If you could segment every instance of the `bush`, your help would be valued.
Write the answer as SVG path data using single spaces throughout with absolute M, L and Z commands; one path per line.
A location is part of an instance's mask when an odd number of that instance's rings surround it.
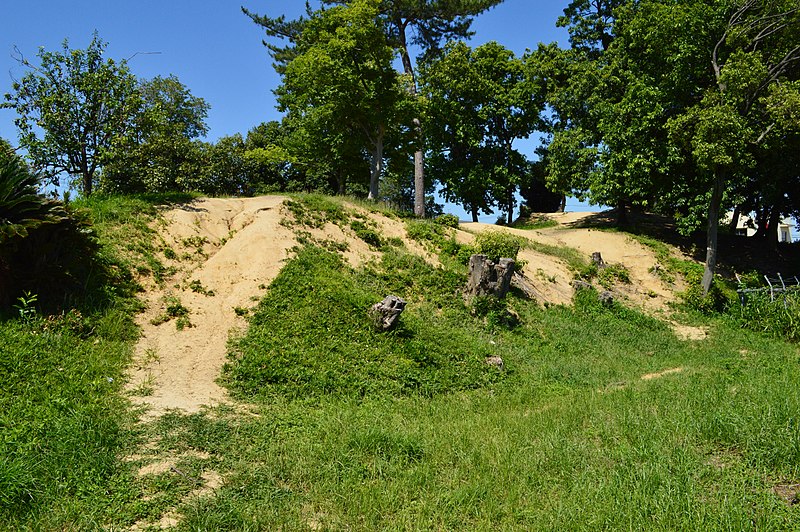
M 485 255 L 491 260 L 497 262 L 501 258 L 509 258 L 516 261 L 520 249 L 528 243 L 526 239 L 512 234 L 501 231 L 487 231 L 478 234 L 475 238 L 474 246 L 477 253 Z
M 435 223 L 448 227 L 453 228 L 458 228 L 459 224 L 459 220 L 457 216 L 453 214 L 443 214 L 434 219 Z
M 69 209 L 60 202 L 46 198 L 38 193 L 38 179 L 16 155 L 4 151 L 0 157 L 0 251 L 0 310 L 7 310 L 12 301 L 27 292 L 37 295 L 40 308 L 55 311 L 73 302 L 77 296 L 86 296 L 90 290 L 99 290 L 102 285 L 101 276 L 104 267 L 96 261 L 97 244 L 88 219 L 82 212 Z
M 358 237 L 370 246 L 370 247 L 378 249 L 384 245 L 383 237 L 373 228 L 369 227 L 362 221 L 358 220 L 355 220 L 350 223 L 350 227 Z
M 734 304 L 738 304 L 738 297 L 736 292 L 728 282 L 718 275 L 715 276 L 708 294 L 704 296 L 702 287 L 703 267 L 698 265 L 688 272 L 686 276 L 688 287 L 682 296 L 688 307 L 705 314 L 718 313 L 723 312 Z
M 741 327 L 769 334 L 773 336 L 785 338 L 792 341 L 800 341 L 800 292 L 794 291 L 779 294 L 773 301 L 768 292 L 749 293 L 744 304 L 732 303 L 729 307 L 729 314 L 738 321 Z

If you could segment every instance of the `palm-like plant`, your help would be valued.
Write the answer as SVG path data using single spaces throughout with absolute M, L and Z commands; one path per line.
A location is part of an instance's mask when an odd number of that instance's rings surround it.
M 13 240 L 27 237 L 31 231 L 47 224 L 57 224 L 62 222 L 67 218 L 67 214 L 60 202 L 50 200 L 38 193 L 38 178 L 30 172 L 26 164 L 16 155 L 5 149 L 0 144 L 0 247 L 4 252 Z

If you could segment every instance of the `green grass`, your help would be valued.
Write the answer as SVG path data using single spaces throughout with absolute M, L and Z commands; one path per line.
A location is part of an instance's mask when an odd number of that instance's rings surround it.
M 435 270 L 416 257 L 398 252 L 387 253 L 382 264 L 358 274 L 344 265 L 338 255 L 316 247 L 308 247 L 299 251 L 298 256 L 284 268 L 255 312 L 247 335 L 237 343 L 235 362 L 228 367 L 227 380 L 239 397 L 250 399 L 277 395 L 294 398 L 324 395 L 351 397 L 418 394 L 428 396 L 446 391 L 471 388 L 492 381 L 498 374 L 483 362 L 488 343 L 478 323 L 471 328 L 459 327 L 469 315 L 463 304 L 456 306 L 454 293 L 460 279 L 442 270 Z M 413 305 L 402 315 L 401 326 L 389 335 L 375 331 L 367 314 L 369 307 L 390 293 L 408 298 Z M 413 304 L 423 293 L 429 302 Z M 272 326 L 279 319 L 282 327 Z
M 587 290 L 575 309 L 560 307 L 545 309 L 513 300 L 522 324 L 512 330 L 498 329 L 487 349 L 504 357 L 506 377 L 466 391 L 455 388 L 433 395 L 376 393 L 355 397 L 340 393 L 273 394 L 259 404 L 259 418 L 215 415 L 183 418 L 202 438 L 202 445 L 228 462 L 227 483 L 214 498 L 185 504 L 182 529 L 304 529 L 314 526 L 376 530 L 421 529 L 520 530 L 609 529 L 793 529 L 800 521 L 797 508 L 786 504 L 772 491 L 776 485 L 796 483 L 800 475 L 800 399 L 795 384 L 800 376 L 800 360 L 796 348 L 730 327 L 724 320 L 714 322 L 712 338 L 699 344 L 679 341 L 663 323 L 616 305 L 606 309 Z M 672 367 L 683 371 L 647 381 L 640 377 Z M 354 331 L 331 330 L 327 347 Z
M 679 341 L 667 324 L 615 303 L 605 307 L 592 289 L 579 292 L 574 307 L 542 306 L 514 297 L 484 313 L 465 303 L 457 291 L 466 278 L 463 266 L 436 268 L 401 250 L 384 246 L 382 259 L 354 271 L 334 253 L 306 245 L 290 260 L 249 317 L 250 329 L 233 342 L 224 381 L 239 402 L 188 416 L 173 412 L 145 425 L 133 425 L 119 385 L 131 348 L 130 306 L 112 306 L 90 318 L 74 314 L 48 320 L 38 317 L 0 322 L 0 530 L 123 529 L 142 519 L 152 523 L 174 508 L 182 517 L 176 530 L 279 530 L 792 530 L 800 527 L 800 507 L 790 497 L 800 482 L 800 356 L 797 345 L 743 328 L 737 320 L 721 315 L 692 315 L 711 330 L 706 341 Z M 372 329 L 366 309 L 390 293 L 409 301 L 398 329 L 385 335 Z M 101 238 L 110 238 L 107 253 L 126 248 L 113 238 L 147 238 L 144 227 L 120 210 L 133 226 L 102 228 Z M 225 484 L 205 497 L 188 497 L 210 470 L 222 474 Z M 174 468 L 136 478 L 135 468 L 170 456 Z M 502 356 L 504 370 L 485 365 L 486 356 Z M 515 323 L 491 319 L 492 313 L 508 313 Z M 132 453 L 141 455 L 129 464 L 121 458 Z

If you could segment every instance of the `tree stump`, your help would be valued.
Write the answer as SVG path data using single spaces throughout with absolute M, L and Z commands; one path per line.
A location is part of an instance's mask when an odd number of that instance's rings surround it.
M 501 258 L 497 264 L 484 255 L 471 255 L 469 262 L 469 276 L 465 292 L 468 297 L 491 295 L 502 299 L 508 292 L 514 271 L 515 261 L 509 258 Z
M 606 265 L 602 257 L 600 252 L 593 252 L 591 258 L 593 264 L 597 266 L 598 270 L 606 267 Z
M 385 332 L 389 331 L 395 328 L 406 305 L 406 301 L 394 295 L 390 295 L 380 302 L 375 304 L 370 308 L 369 315 L 378 330 Z

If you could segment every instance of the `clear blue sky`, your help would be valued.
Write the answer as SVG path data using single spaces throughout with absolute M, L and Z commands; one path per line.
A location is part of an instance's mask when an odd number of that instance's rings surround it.
M 138 0 L 28 0 L 20 2 L 7 2 L 3 9 L 2 30 L 0 34 L 0 94 L 9 93 L 13 79 L 21 77 L 25 71 L 12 57 L 15 45 L 34 65 L 39 46 L 49 50 L 59 49 L 63 40 L 68 38 L 71 48 L 86 48 L 95 29 L 108 44 L 107 56 L 116 60 L 131 58 L 128 65 L 137 76 L 145 78 L 174 74 L 197 96 L 203 97 L 211 106 L 208 118 L 210 140 L 239 132 L 244 134 L 260 122 L 279 118 L 272 91 L 280 83 L 262 42 L 263 33 L 239 8 L 244 5 L 254 12 L 276 16 L 280 14 L 295 17 L 303 12 L 304 0 Z M 566 31 L 554 25 L 569 0 L 506 0 L 498 6 L 476 18 L 473 28 L 476 33 L 472 40 L 473 46 L 495 40 L 519 54 L 541 42 L 567 43 Z M 16 144 L 15 111 L 0 108 L 0 136 Z M 529 158 L 533 156 L 534 141 L 519 145 Z M 152 55 L 143 52 L 161 52 Z
M 20 78 L 25 72 L 12 57 L 14 45 L 33 63 L 39 47 L 55 51 L 66 37 L 73 48 L 83 48 L 87 46 L 95 29 L 108 44 L 107 56 L 116 59 L 129 58 L 138 52 L 162 52 L 157 55 L 138 55 L 129 60 L 129 66 L 136 75 L 145 78 L 174 74 L 197 96 L 203 97 L 211 106 L 208 121 L 210 127 L 209 140 L 238 132 L 243 133 L 260 122 L 278 118 L 272 91 L 280 83 L 261 41 L 263 33 L 240 9 L 241 4 L 258 13 L 295 16 L 303 12 L 304 0 L 248 0 L 141 0 L 134 2 L 126 0 L 27 0 L 22 2 L 8 2 L 3 8 L 3 20 L 0 35 L 0 95 L 10 91 L 13 78 Z M 476 19 L 474 44 L 495 40 L 520 54 L 540 42 L 566 41 L 566 33 L 554 25 L 567 0 L 507 0 L 502 4 Z M 0 114 L 0 135 L 15 144 L 14 110 L 1 109 Z

